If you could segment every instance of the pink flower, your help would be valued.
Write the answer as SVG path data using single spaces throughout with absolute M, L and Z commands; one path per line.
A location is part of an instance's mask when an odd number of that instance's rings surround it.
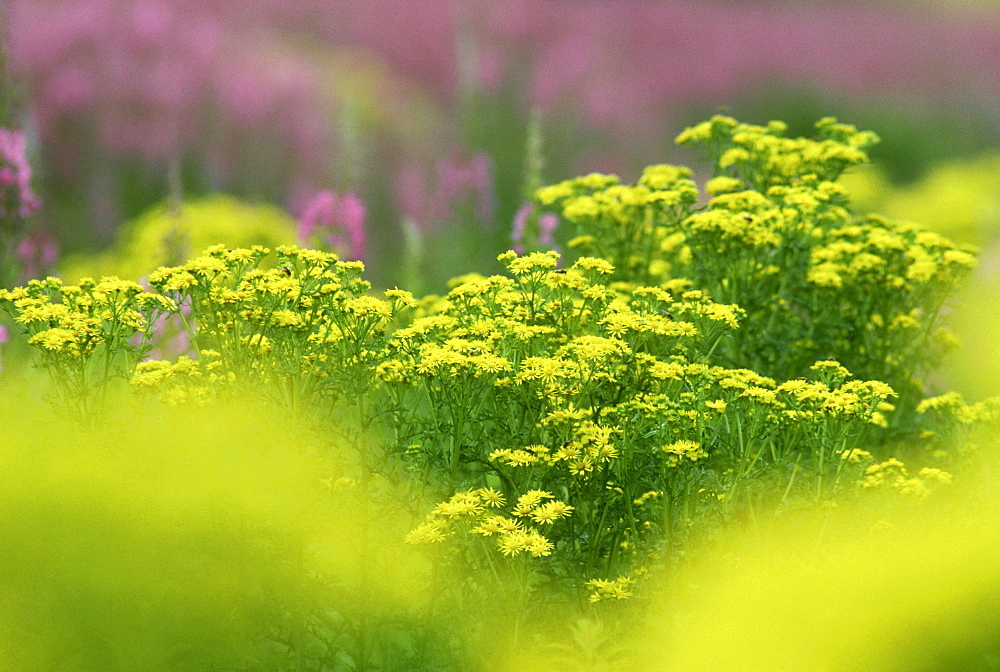
M 533 251 L 539 249 L 554 249 L 554 239 L 553 234 L 558 225 L 558 218 L 553 213 L 547 213 L 537 218 L 536 226 L 530 226 L 535 212 L 535 205 L 526 202 L 517 212 L 513 224 L 511 238 L 513 242 L 512 249 L 519 254 L 526 252 L 529 248 Z
M 52 268 L 58 259 L 58 245 L 53 237 L 43 230 L 35 230 L 23 238 L 17 248 L 17 256 L 23 268 L 23 277 L 28 278 L 36 278 L 41 276 Z
M 403 216 L 425 229 L 435 228 L 449 221 L 464 207 L 470 208 L 481 225 L 487 226 L 492 218 L 495 205 L 493 189 L 492 162 L 489 156 L 481 152 L 476 153 L 468 159 L 464 158 L 461 150 L 457 149 L 435 162 L 433 179 L 428 179 L 420 167 L 414 164 L 407 165 L 398 173 L 395 186 L 399 208 Z
M 366 237 L 365 225 L 366 209 L 361 199 L 352 194 L 338 195 L 331 191 L 322 191 L 316 195 L 306 207 L 299 221 L 298 228 L 298 237 L 301 244 L 317 244 L 334 249 L 343 256 L 352 259 L 359 260 L 364 258 Z
M 23 219 L 40 208 L 40 202 L 30 189 L 31 169 L 26 157 L 26 143 L 23 133 L 13 130 L 0 128 L 0 218 L 6 217 L 10 212 Z

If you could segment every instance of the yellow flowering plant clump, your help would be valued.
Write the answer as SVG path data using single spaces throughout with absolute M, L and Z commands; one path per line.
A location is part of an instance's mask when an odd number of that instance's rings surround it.
M 867 151 L 879 138 L 829 117 L 819 121 L 816 138 L 785 138 L 786 125 L 776 121 L 760 127 L 719 115 L 681 133 L 676 142 L 705 150 L 715 174 L 707 183 L 708 202 L 698 205 L 698 190 L 686 168 L 651 166 L 634 186 L 622 185 L 612 176 L 581 178 L 538 190 L 536 201 L 576 225 L 580 235 L 569 244 L 585 251 L 612 250 L 621 280 L 653 284 L 684 279 L 721 303 L 738 305 L 746 314 L 741 328 L 721 353 L 723 363 L 780 378 L 801 377 L 814 361 L 832 356 L 863 377 L 886 381 L 900 392 L 909 409 L 917 403 L 922 390 L 922 376 L 955 341 L 940 323 L 945 301 L 976 264 L 972 252 L 916 225 L 852 214 L 848 192 L 837 182 L 844 170 L 869 162 Z
M 50 373 L 57 390 L 59 405 L 83 417 L 100 407 L 112 381 L 125 379 L 149 351 L 155 334 L 154 325 L 161 316 L 176 312 L 177 306 L 170 298 L 146 291 L 139 284 L 115 277 L 85 278 L 77 285 L 66 285 L 58 278 L 50 277 L 43 280 L 31 280 L 26 286 L 0 292 L 0 308 L 9 313 L 41 355 L 41 365 Z
M 672 247 L 675 243 L 668 230 L 671 224 L 676 225 L 691 213 L 698 200 L 698 191 L 687 168 L 665 165 L 648 167 L 636 185 L 622 185 L 616 176 L 593 174 L 539 189 L 534 196 L 540 206 L 546 208 L 558 207 L 563 217 L 579 226 L 581 233 L 568 244 L 583 253 L 605 258 L 613 264 L 617 278 L 644 283 L 654 279 L 662 263 L 663 249 Z
M 396 404 L 396 430 L 400 446 L 416 443 L 437 446 L 422 457 L 457 480 L 499 447 L 517 450 L 538 442 L 537 422 L 547 414 L 568 407 L 573 418 L 596 417 L 600 408 L 622 398 L 629 387 L 645 385 L 653 355 L 697 358 L 712 350 L 737 323 L 740 312 L 734 307 L 715 304 L 697 293 L 673 292 L 658 288 L 611 288 L 601 280 L 613 272 L 606 260 L 582 257 L 570 269 L 556 269 L 556 253 L 536 253 L 521 258 L 510 252 L 500 257 L 509 266 L 511 276 L 467 277 L 430 311 L 394 333 L 388 347 L 393 356 L 377 372 Z
M 546 534 L 548 563 L 536 563 L 529 571 L 545 580 L 579 590 L 617 576 L 629 577 L 663 555 L 665 538 L 677 543 L 692 517 L 725 517 L 742 506 L 754 482 L 785 479 L 799 467 L 813 475 L 800 478 L 793 494 L 817 500 L 850 490 L 852 481 L 841 477 L 842 461 L 835 458 L 871 439 L 886 422 L 882 411 L 896 392 L 880 381 L 848 380 L 852 375 L 836 361 L 815 362 L 808 378 L 780 383 L 747 369 L 732 369 L 711 363 L 740 328 L 743 312 L 735 306 L 715 303 L 683 281 L 652 287 L 613 281 L 613 268 L 604 260 L 585 256 L 561 270 L 556 253 L 501 254 L 510 275 L 465 277 L 408 326 L 396 331 L 388 347 L 394 356 L 379 367 L 379 376 L 391 401 L 396 448 L 419 483 L 440 483 L 442 476 L 456 488 L 475 486 L 514 500 L 528 492 L 553 492 L 574 513 Z M 449 510 L 478 519 L 487 509 L 466 490 L 447 497 L 410 537 L 416 544 L 456 537 Z M 465 536 L 481 530 L 468 521 Z
M 188 307 L 193 318 L 188 324 L 191 342 L 211 377 L 204 381 L 214 387 L 224 381 L 254 389 L 266 382 L 281 401 L 292 406 L 315 399 L 358 399 L 372 388 L 375 367 L 380 364 L 387 331 L 396 314 L 416 304 L 410 293 L 391 289 L 382 299 L 369 295 L 370 284 L 360 278 L 364 268 L 361 262 L 343 262 L 333 253 L 287 246 L 277 248 L 271 267 L 264 263 L 271 251 L 261 247 L 228 249 L 220 244 L 181 266 L 159 268 L 149 276 L 149 283 L 183 307 Z M 160 370 L 149 364 L 137 372 L 132 384 L 147 387 L 150 375 L 161 376 Z
M 287 246 L 272 252 L 262 247 L 230 249 L 218 244 L 182 265 L 158 268 L 149 275 L 150 292 L 135 283 L 107 277 L 98 282 L 87 279 L 79 286 L 65 286 L 55 277 L 5 292 L 0 298 L 42 354 L 42 363 L 72 398 L 89 398 L 91 388 L 98 391 L 114 380 L 129 381 L 136 390 L 152 392 L 173 403 L 198 402 L 267 390 L 274 401 L 294 407 L 318 400 L 359 399 L 372 390 L 376 366 L 381 363 L 388 330 L 396 316 L 417 304 L 408 291 L 388 290 L 381 299 L 370 295 L 361 262 L 343 262 L 332 253 Z M 156 342 L 156 320 L 167 313 L 180 320 L 192 347 L 178 361 L 143 361 Z

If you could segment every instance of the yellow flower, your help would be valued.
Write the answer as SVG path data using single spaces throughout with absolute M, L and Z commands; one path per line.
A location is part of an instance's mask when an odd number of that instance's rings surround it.
M 197 279 L 190 272 L 181 270 L 181 271 L 172 273 L 163 285 L 163 288 L 168 291 L 180 291 L 198 285 Z M 152 282 L 152 275 L 149 280 Z
M 552 499 L 553 496 L 550 492 L 538 490 L 530 490 L 518 498 L 518 506 L 530 509 L 536 506 L 544 499 Z
M 384 301 L 371 296 L 363 296 L 358 298 L 349 300 L 344 303 L 344 309 L 349 313 L 363 317 L 371 315 L 387 318 L 392 314 L 390 306 Z
M 590 217 L 596 217 L 600 215 L 602 211 L 601 206 L 595 198 L 591 196 L 581 196 L 576 198 L 568 200 L 563 207 L 563 215 L 568 219 L 572 221 Z
M 475 515 L 479 513 L 483 510 L 482 504 L 478 496 L 475 492 L 461 492 L 452 496 L 449 501 L 438 504 L 433 511 L 434 514 L 455 518 L 464 515 Z
M 393 289 L 384 291 L 384 296 L 388 299 L 395 301 L 407 307 L 416 307 L 418 304 L 412 293 L 408 291 L 397 289 Z
M 485 505 L 495 508 L 502 507 L 505 503 L 505 499 L 502 493 L 492 488 L 481 488 L 475 492 Z
M 498 548 L 504 556 L 515 556 L 527 548 L 530 542 L 530 537 L 525 531 L 521 529 L 502 533 L 498 541 Z
M 667 456 L 667 466 L 676 466 L 684 460 L 695 461 L 707 456 L 707 452 L 699 443 L 688 440 L 679 440 L 674 443 L 662 446 L 661 449 Z
M 807 275 L 807 281 L 821 287 L 840 288 L 843 284 L 843 279 L 840 272 L 845 269 L 841 265 L 833 263 L 822 263 L 812 268 Z
M 412 544 L 422 544 L 439 542 L 445 540 L 444 522 L 436 519 L 431 519 L 420 525 L 404 537 L 405 543 Z
M 551 501 L 540 505 L 531 512 L 531 517 L 535 522 L 540 523 L 552 524 L 557 519 L 568 516 L 574 508 L 560 501 Z
M 635 580 L 627 577 L 619 576 L 617 580 L 595 579 L 587 581 L 585 585 L 589 588 L 591 592 L 587 599 L 591 602 L 596 602 L 606 599 L 624 599 L 632 596 L 631 587 L 635 582 Z
M 53 328 L 38 333 L 31 337 L 28 342 L 33 345 L 38 345 L 47 350 L 53 351 L 60 350 L 68 344 L 75 342 L 76 335 L 75 332 L 64 328 Z
M 297 312 L 290 310 L 284 309 L 275 311 L 272 315 L 272 320 L 275 325 L 279 327 L 292 327 L 299 326 L 302 321 L 301 317 Z
M 724 193 L 738 191 L 744 188 L 743 184 L 740 180 L 725 176 L 719 176 L 709 180 L 705 186 L 706 190 L 709 194 L 716 195 Z
M 750 386 L 740 393 L 739 397 L 744 398 L 750 398 L 765 404 L 776 404 L 776 395 L 775 391 L 756 386 Z
M 485 536 L 490 536 L 505 529 L 505 524 L 506 518 L 502 516 L 491 516 L 484 520 L 478 525 L 470 530 L 470 533 L 479 534 Z
M 527 542 L 524 548 L 534 557 L 549 556 L 554 546 L 548 539 L 535 530 L 529 530 L 527 534 Z
M 611 263 L 604 259 L 596 257 L 581 257 L 573 265 L 574 269 L 593 271 L 603 275 L 610 275 L 615 270 Z

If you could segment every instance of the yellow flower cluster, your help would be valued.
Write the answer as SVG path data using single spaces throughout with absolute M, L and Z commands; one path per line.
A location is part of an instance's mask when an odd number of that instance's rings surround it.
M 155 394 L 160 401 L 170 406 L 191 405 L 201 406 L 233 396 L 232 384 L 236 382 L 236 374 L 232 371 L 225 372 L 220 353 L 212 350 L 202 350 L 199 359 L 195 360 L 183 355 L 175 362 L 152 360 L 138 363 L 129 382 L 136 391 Z
M 694 208 L 695 200 L 677 198 L 673 209 L 650 212 L 645 189 L 665 185 L 688 194 L 692 184 L 684 170 L 668 171 L 668 179 L 629 186 L 607 181 L 588 191 L 564 183 L 561 189 L 540 192 L 539 203 L 562 209 L 563 216 L 577 224 L 582 246 L 616 263 L 616 280 L 645 284 L 684 282 L 708 292 L 719 304 L 739 306 L 741 328 L 719 353 L 723 363 L 747 367 L 780 378 L 795 378 L 814 360 L 835 353 L 862 376 L 886 381 L 911 399 L 920 395 L 916 376 L 931 365 L 952 340 L 937 324 L 943 300 L 976 264 L 972 253 L 916 226 L 872 216 L 854 218 L 846 189 L 836 181 L 846 168 L 868 162 L 866 151 L 878 137 L 829 117 L 817 123 L 817 138 L 787 138 L 785 124 L 749 125 L 721 115 L 684 131 L 676 141 L 704 148 L 715 165 L 715 175 L 705 187 L 712 196 L 704 208 Z M 837 319 L 818 314 L 821 310 L 837 315 Z
M 869 131 L 859 131 L 852 125 L 840 123 L 833 117 L 822 118 L 816 125 L 818 139 L 786 138 L 787 125 L 779 121 L 773 121 L 764 126 L 741 123 L 729 117 L 717 115 L 711 119 L 685 130 L 676 139 L 677 144 L 697 146 L 707 149 L 711 159 L 719 169 L 727 171 L 733 178 L 762 191 L 775 184 L 790 184 L 803 175 L 814 175 L 821 179 L 835 181 L 847 167 L 868 163 L 866 150 L 878 142 L 878 136 Z
M 553 450 L 544 445 L 534 445 L 521 449 L 498 449 L 490 452 L 489 461 L 509 467 L 519 467 L 536 465 L 551 467 L 562 462 L 570 475 L 578 477 L 585 477 L 594 472 L 595 467 L 600 467 L 620 456 L 614 441 L 614 436 L 621 433 L 621 428 L 601 426 L 589 420 L 578 422 L 579 414 L 575 414 L 569 424 L 572 428 L 571 439 L 566 441 L 557 449 Z M 566 415 L 566 411 L 559 410 L 551 413 L 542 420 L 542 424 L 551 424 L 551 418 Z
M 677 466 L 685 461 L 689 461 L 693 462 L 708 456 L 707 452 L 698 442 L 687 440 L 678 440 L 668 445 L 664 445 L 661 449 L 666 455 L 666 464 L 671 467 Z
M 9 290 L 0 290 L 0 302 L 5 305 L 29 336 L 29 343 L 36 345 L 45 352 L 72 360 L 88 360 L 99 346 L 111 346 L 126 342 L 136 333 L 146 332 L 158 315 L 176 310 L 174 303 L 165 297 L 144 291 L 139 284 L 114 277 L 104 277 L 99 282 L 85 277 L 79 285 L 65 285 L 56 277 L 43 280 L 30 280 L 27 286 Z
M 904 496 L 914 497 L 920 499 L 927 497 L 937 486 L 950 484 L 954 477 L 948 472 L 935 468 L 926 467 L 921 469 L 916 476 L 910 477 L 904 464 L 896 458 L 891 458 L 882 462 L 870 464 L 864 471 L 864 476 L 860 482 L 862 488 L 875 489 L 887 488 Z
M 639 563 L 674 553 L 687 531 L 737 513 L 760 479 L 786 483 L 781 506 L 799 497 L 817 503 L 853 487 L 922 497 L 952 476 L 930 466 L 911 476 L 898 458 L 876 462 L 896 429 L 969 434 L 975 424 L 1000 419 L 1000 400 L 968 405 L 956 393 L 923 400 L 917 368 L 931 360 L 945 297 L 974 266 L 973 254 L 913 225 L 853 215 L 838 177 L 845 168 L 865 162 L 874 136 L 828 118 L 818 123 L 816 139 L 787 138 L 782 123 L 754 126 L 717 116 L 683 133 L 678 142 L 705 147 L 716 167 L 702 205 L 690 170 L 665 164 L 648 168 L 634 185 L 596 173 L 538 190 L 535 199 L 579 229 L 570 247 L 584 255 L 571 260 L 553 252 L 499 255 L 506 273 L 457 277 L 443 296 L 418 299 L 400 289 L 372 295 L 360 262 L 342 262 L 335 254 L 293 247 L 211 248 L 184 264 L 155 270 L 148 279 L 157 294 L 112 277 L 68 287 L 51 278 L 0 294 L 0 299 L 49 362 L 63 361 L 86 381 L 84 367 L 101 348 L 133 389 L 172 404 L 201 404 L 250 392 L 296 410 L 346 406 L 361 419 L 358 443 L 368 471 L 375 459 L 398 460 L 415 485 L 450 492 L 406 537 L 407 543 L 427 545 L 461 538 L 464 549 L 447 555 L 496 568 L 494 555 L 553 557 L 551 562 L 510 565 L 558 581 L 605 576 L 585 582 L 591 602 L 630 597 Z M 174 361 L 141 361 L 149 350 L 150 326 L 162 313 L 174 313 L 190 336 L 191 350 Z
M 569 243 L 571 248 L 609 261 L 620 277 L 638 277 L 642 282 L 650 265 L 662 264 L 661 247 L 671 247 L 664 235 L 668 226 L 687 216 L 698 201 L 698 191 L 687 168 L 667 165 L 655 165 L 647 168 L 635 185 L 622 185 L 615 176 L 590 176 L 539 189 L 535 195 L 540 207 L 556 210 L 567 220 L 577 226 L 580 234 Z
M 396 314 L 417 306 L 411 293 L 396 289 L 387 291 L 384 299 L 369 295 L 370 285 L 360 277 L 364 269 L 362 262 L 343 262 L 333 253 L 290 246 L 278 247 L 272 260 L 271 251 L 262 247 L 230 249 L 218 244 L 181 266 L 160 268 L 149 275 L 150 284 L 196 314 L 195 346 L 220 353 L 220 360 L 211 363 L 226 369 L 214 373 L 250 385 L 266 382 L 281 382 L 282 393 L 298 397 L 320 394 L 347 395 L 346 383 L 358 387 L 370 386 L 374 379 L 398 379 L 402 374 L 388 366 L 378 369 L 386 335 Z M 287 380 L 294 378 L 299 388 L 289 390 Z
M 586 581 L 586 585 L 589 590 L 588 600 L 591 602 L 597 602 L 607 599 L 612 599 L 619 600 L 628 598 L 633 596 L 632 587 L 637 580 L 627 577 L 620 576 L 615 580 L 599 579 L 594 579 Z
M 407 535 L 406 542 L 413 544 L 428 544 L 442 541 L 455 533 L 457 525 L 465 518 L 469 519 L 466 529 L 468 533 L 489 537 L 496 536 L 496 548 L 505 556 L 516 556 L 523 552 L 534 557 L 550 556 L 554 546 L 537 528 L 525 524 L 525 518 L 537 524 L 548 524 L 572 514 L 573 507 L 553 498 L 550 492 L 538 490 L 530 490 L 519 496 L 509 515 L 496 514 L 490 510 L 504 507 L 506 500 L 502 493 L 490 487 L 457 493 L 448 500 L 437 505 L 424 522 Z
M 910 223 L 890 221 L 878 216 L 871 215 L 855 223 L 830 232 L 825 243 L 814 248 L 811 253 L 811 265 L 807 280 L 814 285 L 838 289 L 847 284 L 865 286 L 869 292 L 878 289 L 899 292 L 913 292 L 932 282 L 949 287 L 965 277 L 976 264 L 975 258 L 970 252 L 959 249 L 947 239 Z

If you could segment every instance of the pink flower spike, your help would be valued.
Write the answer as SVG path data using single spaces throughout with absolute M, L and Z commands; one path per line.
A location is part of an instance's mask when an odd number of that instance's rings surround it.
M 340 203 L 340 224 L 346 232 L 352 257 L 359 260 L 364 258 L 365 254 L 366 232 L 365 228 L 366 216 L 366 209 L 361 199 L 349 193 L 343 196 Z
M 51 235 L 42 230 L 35 230 L 23 238 L 19 244 L 16 251 L 18 259 L 23 267 L 23 275 L 27 279 L 40 277 L 54 266 L 58 258 L 59 249 L 56 241 Z
M 13 213 L 24 219 L 40 208 L 40 202 L 31 190 L 30 185 L 32 172 L 26 156 L 27 143 L 22 132 L 0 127 L 0 217 Z
M 322 191 L 315 196 L 306 207 L 298 223 L 298 235 L 300 243 L 306 244 L 313 235 L 316 229 L 328 227 L 334 220 L 337 206 L 337 195 L 330 191 Z
M 525 203 L 519 209 L 515 216 L 512 228 L 511 236 L 511 240 L 515 242 L 521 242 L 524 238 L 528 217 L 533 212 L 534 206 L 530 203 Z
M 0 345 L 4 344 L 8 339 L 9 336 L 6 328 L 4 325 L 0 325 Z M 4 369 L 3 368 L 2 363 L 2 359 L 0 359 L 0 370 Z
M 538 223 L 540 235 L 539 238 L 539 244 L 546 247 L 551 247 L 554 242 L 553 234 L 559 223 L 558 217 L 552 213 L 547 213 L 540 218 Z
M 298 230 L 298 237 L 301 244 L 316 244 L 321 241 L 342 255 L 357 260 L 364 259 L 366 236 L 365 226 L 366 209 L 361 199 L 352 194 L 339 195 L 327 190 L 317 194 L 307 206 L 299 221 Z

